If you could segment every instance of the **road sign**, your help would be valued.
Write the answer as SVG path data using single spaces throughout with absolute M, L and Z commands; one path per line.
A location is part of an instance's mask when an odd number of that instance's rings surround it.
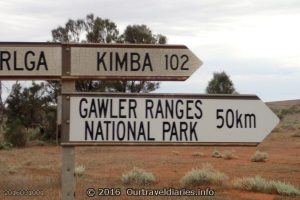
M 0 45 L 0 78 L 3 79 L 58 79 L 61 77 L 62 65 L 62 57 L 61 44 L 57 43 L 8 43 L 2 42 Z
M 100 145 L 111 144 L 118 144 L 122 145 L 131 144 L 170 144 L 174 143 L 179 144 L 222 143 L 247 143 L 257 144 L 265 138 L 277 124 L 279 120 L 275 114 L 255 95 L 194 95 L 190 94 L 180 95 L 152 94 L 73 94 L 66 97 L 70 102 L 70 116 L 64 117 L 69 123 L 69 130 L 70 134 L 67 143 L 86 144 L 96 144 Z
M 64 77 L 65 79 L 69 78 L 74 79 L 114 79 L 118 80 L 122 79 L 147 80 L 185 80 L 196 70 L 203 64 L 185 45 L 154 45 L 106 44 L 69 44 L 71 61 L 70 64 L 70 74 Z

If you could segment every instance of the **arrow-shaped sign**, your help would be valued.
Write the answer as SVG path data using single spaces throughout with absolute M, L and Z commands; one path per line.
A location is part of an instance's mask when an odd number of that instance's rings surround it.
M 181 81 L 185 80 L 196 70 L 203 64 L 186 46 L 180 45 L 141 45 L 119 44 L 80 44 L 58 43 L 37 43 L 15 42 L 0 42 L 0 79 L 70 79 L 75 80 L 80 79 L 84 80 L 91 79 L 100 80 L 98 79 L 119 80 L 177 80 Z
M 119 44 L 77 44 L 75 45 L 70 45 L 71 57 L 71 64 L 70 76 L 65 76 L 64 79 L 69 77 L 72 79 L 77 78 L 88 79 L 113 79 L 154 80 L 185 80 L 203 64 L 185 45 L 141 45 Z
M 190 95 L 140 94 L 77 94 L 70 97 L 70 115 L 64 120 L 69 120 L 70 132 L 68 143 L 89 144 L 97 144 L 101 145 L 110 144 L 144 144 L 148 145 L 155 144 L 170 144 L 174 143 L 178 144 L 223 143 L 240 143 L 257 144 L 263 140 L 279 122 L 278 117 L 255 95 Z

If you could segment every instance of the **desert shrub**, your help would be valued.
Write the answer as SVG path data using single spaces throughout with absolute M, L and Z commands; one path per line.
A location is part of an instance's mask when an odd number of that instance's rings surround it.
M 16 167 L 14 166 L 10 166 L 8 169 L 8 173 L 12 175 L 17 173 L 18 171 Z
M 251 158 L 251 161 L 254 162 L 265 162 L 268 158 L 269 157 L 268 153 L 259 151 L 258 149 Z
M 200 152 L 196 152 L 192 153 L 192 156 L 197 157 L 203 157 L 204 155 L 204 153 Z
M 190 171 L 186 173 L 184 177 L 180 180 L 181 184 L 185 186 L 191 186 L 207 184 L 216 184 L 220 185 L 224 184 L 227 179 L 228 181 L 228 176 L 223 173 L 218 171 L 213 168 L 213 166 L 207 163 L 202 165 L 202 168 L 197 168 Z
M 233 154 L 233 152 L 232 151 L 227 150 L 223 152 L 222 157 L 226 160 L 233 159 L 237 157 Z
M 272 181 L 272 184 L 275 189 L 276 189 L 277 193 L 281 195 L 294 196 L 300 196 L 300 190 L 296 188 L 296 187 L 289 183 L 285 183 L 280 181 Z
M 75 176 L 80 177 L 82 177 L 84 175 L 85 171 L 85 166 L 83 165 L 78 165 L 80 166 L 76 166 L 75 169 Z
M 300 195 L 300 190 L 298 189 L 294 186 L 288 183 L 286 183 L 279 181 L 269 181 L 259 176 L 254 176 L 256 177 L 241 178 L 235 179 L 233 182 L 233 187 L 237 189 L 249 191 L 267 193 L 273 193 L 283 195 L 293 196 Z
M 222 155 L 219 151 L 215 150 L 214 150 L 211 155 L 213 157 L 217 158 L 221 158 L 222 156 Z
M 0 150 L 3 150 L 1 149 L 6 150 L 10 150 L 13 146 L 11 143 L 7 142 L 4 142 L 0 143 Z
M 7 127 L 5 132 L 4 133 L 4 137 L 6 142 L 11 143 L 13 146 L 18 147 L 23 147 L 25 146 L 27 142 L 27 138 L 25 128 L 24 126 L 19 119 L 16 119 L 16 120 L 7 124 Z
M 121 180 L 123 183 L 128 184 L 141 184 L 143 185 L 153 183 L 155 180 L 155 176 L 150 172 L 146 172 L 145 170 L 135 167 L 132 170 L 122 175 Z
M 271 185 L 267 180 L 266 180 L 259 176 L 254 176 L 256 177 L 244 178 L 235 179 L 233 182 L 234 189 L 235 188 L 242 190 L 252 191 L 256 192 L 271 193 L 273 189 L 272 183 Z

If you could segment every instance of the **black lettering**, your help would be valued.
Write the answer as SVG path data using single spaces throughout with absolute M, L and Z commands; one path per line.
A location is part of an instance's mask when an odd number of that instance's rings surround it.
M 32 51 L 27 51 L 25 54 L 24 60 L 25 68 L 29 71 L 30 71 L 34 70 L 35 66 L 35 62 L 31 60 L 28 64 L 28 58 L 30 54 L 33 56 L 35 56 L 35 53 Z M 29 64 L 30 62 L 30 66 Z
M 111 124 L 111 121 L 104 121 L 103 123 L 105 124 L 106 128 L 105 132 L 106 130 L 106 140 L 109 140 L 109 134 L 110 136 L 109 132 L 110 128 L 109 130 L 109 124 Z M 114 132 L 111 133 L 114 134 Z
M 88 109 L 86 108 L 82 108 L 82 103 L 85 102 L 83 103 L 88 103 L 87 99 L 86 98 L 82 98 L 80 101 L 79 106 L 79 113 L 81 118 L 86 118 L 87 117 Z
M 113 71 L 113 52 L 111 52 L 109 53 L 110 57 L 109 56 L 110 62 L 109 61 L 110 64 L 110 71 Z
M 181 100 L 177 100 L 176 103 L 176 116 L 178 119 L 182 119 L 184 114 L 184 113 L 183 109 L 181 109 L 179 108 L 179 104 L 183 105 L 183 101 Z
M 147 137 L 148 135 L 147 140 L 149 141 L 153 141 L 156 139 L 150 136 L 150 123 L 148 120 L 147 125 Z
M 125 137 L 125 125 L 123 121 L 120 121 L 117 125 L 117 137 L 119 141 L 123 141 Z M 122 126 L 122 133 L 120 130 Z M 122 134 L 122 136 L 119 135 Z
M 10 70 L 9 59 L 10 61 L 11 55 L 9 51 L 0 51 L 0 70 L 3 70 L 4 64 L 5 62 L 6 64 L 6 66 L 8 70 Z
M 106 52 L 103 53 L 101 57 L 100 54 L 101 56 L 100 52 L 97 52 L 97 70 L 100 71 L 100 67 L 101 63 L 104 69 L 104 71 L 107 71 L 106 65 L 104 59 L 104 58 L 106 54 Z
M 201 119 L 202 117 L 202 110 L 200 106 L 202 105 L 202 101 L 200 100 L 196 100 L 195 105 L 197 111 L 198 109 L 198 114 L 196 113 L 195 115 L 196 119 Z
M 185 139 L 184 140 L 185 141 L 187 141 L 188 140 L 187 135 L 188 126 L 186 122 L 180 122 L 180 141 L 184 141 L 183 140 L 183 135 Z
M 93 136 L 94 128 L 94 121 L 91 121 L 91 126 L 90 126 L 88 121 L 85 121 L 85 140 L 88 140 L 88 133 L 89 135 L 91 140 L 95 139 L 94 138 Z
M 122 103 L 126 102 L 126 99 L 119 99 L 119 118 L 126 118 L 126 115 L 122 114 L 122 110 L 126 109 L 125 108 L 124 104 L 123 106 Z
M 41 52 L 38 63 L 37 70 L 39 70 L 41 66 L 44 66 L 46 71 L 48 70 L 48 68 L 45 55 L 43 51 L 41 51 Z
M 95 137 L 95 140 L 98 140 L 98 136 L 102 136 L 101 137 L 102 142 L 104 139 L 103 134 L 101 121 L 98 121 L 97 130 Z
M 143 122 L 140 122 L 140 125 L 138 135 L 137 140 L 140 141 L 140 137 L 143 136 L 145 142 L 146 140 L 145 130 Z
M 114 116 L 113 109 L 113 99 L 109 99 L 110 103 L 110 117 L 112 118 L 116 118 L 119 116 L 115 115 Z
M 167 101 L 169 100 L 166 100 L 165 109 L 166 107 L 165 113 L 165 117 L 168 118 L 169 116 L 170 114 L 170 116 L 173 120 L 174 112 L 174 102 L 173 100 Z
M 98 110 L 99 114 L 99 118 L 106 118 L 108 109 L 109 101 L 109 99 L 101 99 L 101 103 L 99 98 L 98 100 L 97 98 Z
M 18 69 L 17 60 L 17 53 L 18 52 L 14 51 L 14 70 L 17 71 L 22 71 L 25 69 L 21 67 L 19 68 Z
M 128 110 L 129 114 L 129 118 L 131 118 L 133 112 L 134 118 L 137 118 L 136 112 L 137 102 L 135 99 L 129 99 L 129 109 L 128 107 L 129 111 Z
M 116 54 L 116 61 L 115 63 L 116 67 L 116 71 L 118 71 L 118 66 L 120 69 L 121 70 L 125 69 L 123 70 L 126 71 L 128 70 L 127 61 L 128 63 L 127 58 L 127 53 L 124 54 L 122 60 L 120 57 L 117 51 Z
M 91 118 L 91 115 L 94 114 L 94 117 L 97 118 L 97 112 L 96 108 L 95 99 L 92 99 L 90 105 L 89 114 L 89 118 Z
M 157 105 L 155 118 L 157 119 L 159 114 L 160 114 L 161 118 L 164 118 L 164 115 L 161 101 L 162 100 L 158 99 L 158 104 Z
M 197 135 L 196 132 L 196 128 L 197 122 L 194 122 L 193 126 L 192 125 L 193 122 L 190 122 L 190 128 L 191 126 L 190 135 L 190 141 L 193 141 L 192 136 L 193 134 L 194 136 L 196 141 L 198 141 Z
M 132 52 L 131 55 L 131 63 L 130 68 L 131 66 L 131 71 L 137 71 L 139 70 L 141 66 L 140 65 L 140 55 L 137 53 Z
M 192 109 L 191 105 L 193 102 L 193 100 L 187 100 L 186 103 L 186 118 L 189 119 L 193 119 L 193 116 L 191 114 Z
M 132 137 L 132 138 L 135 142 L 136 138 L 136 121 L 133 122 L 134 125 L 132 126 L 130 122 L 128 122 L 128 128 L 127 126 L 128 131 L 127 129 L 128 137 L 128 139 L 127 137 L 128 141 L 132 140 L 130 138 L 131 135 Z
M 170 135 L 170 141 L 173 141 L 172 137 L 173 138 L 174 136 L 177 142 L 178 140 L 178 135 L 177 134 L 176 123 L 174 122 L 173 121 Z
M 243 129 L 242 119 L 241 121 L 242 114 L 240 114 L 239 115 L 238 110 L 236 110 L 236 128 L 239 128 L 239 124 L 241 129 L 242 127 Z
M 146 53 L 145 56 L 143 67 L 142 71 L 145 71 L 145 68 L 148 66 L 151 72 L 152 70 L 153 72 L 151 61 L 149 54 L 150 53 Z
M 153 119 L 153 111 L 152 113 L 153 105 L 153 100 L 151 99 L 147 99 L 145 100 L 146 108 L 146 116 L 145 116 L 147 120 L 148 118 L 148 111 L 149 113 L 150 114 L 152 119 Z
M 165 134 L 169 132 L 171 130 L 170 123 L 168 122 L 163 122 L 163 141 L 165 141 Z
M 256 116 L 253 114 L 245 114 L 245 128 L 247 128 L 247 120 L 249 123 L 249 128 L 256 128 Z M 252 127 L 252 120 L 253 122 L 254 127 Z
M 226 124 L 228 128 L 232 128 L 234 124 L 234 114 L 232 109 L 228 109 L 226 113 Z M 231 118 L 231 122 L 229 122 L 229 118 Z M 231 115 L 231 117 L 228 116 Z M 229 114 L 230 113 L 232 114 Z

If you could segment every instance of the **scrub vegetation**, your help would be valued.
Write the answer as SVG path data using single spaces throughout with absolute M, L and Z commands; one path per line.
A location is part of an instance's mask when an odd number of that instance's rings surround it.
M 196 168 L 186 173 L 184 177 L 180 180 L 181 184 L 185 186 L 191 186 L 202 185 L 213 184 L 220 185 L 224 184 L 227 179 L 228 181 L 228 176 L 221 172 L 215 169 L 214 168 L 211 164 L 206 163 L 204 164 L 203 164 L 201 168 Z
M 229 160 L 237 158 L 234 154 L 233 151 L 227 150 L 225 150 L 222 155 L 222 158 L 226 160 Z
M 242 190 L 257 192 L 268 193 L 276 193 L 282 195 L 293 196 L 300 195 L 300 190 L 291 184 L 280 181 L 272 181 L 274 180 L 269 181 L 259 176 L 254 176 L 256 177 L 243 178 L 239 178 L 234 180 L 233 183 L 233 187 Z
M 217 158 L 222 158 L 222 155 L 218 150 L 214 150 L 211 155 L 212 157 Z
M 84 176 L 85 172 L 85 166 L 83 165 L 78 165 L 80 166 L 76 166 L 75 169 L 75 176 L 80 177 Z
M 129 171 L 122 175 L 121 179 L 123 183 L 127 184 L 140 185 L 145 185 L 153 183 L 155 181 L 155 177 L 151 172 L 147 172 L 143 169 L 135 167 L 133 169 Z
M 259 151 L 258 149 L 251 158 L 251 161 L 254 162 L 265 162 L 268 158 L 269 157 L 268 153 Z

